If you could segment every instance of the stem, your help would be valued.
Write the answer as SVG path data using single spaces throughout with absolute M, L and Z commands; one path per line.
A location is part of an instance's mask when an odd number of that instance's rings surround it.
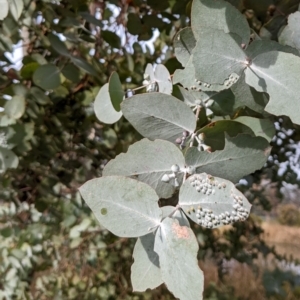
M 177 204 L 174 210 L 168 215 L 161 220 L 161 222 L 168 217 L 172 217 L 175 213 L 177 211 L 181 208 L 179 204 Z
M 154 83 L 156 82 L 154 81 L 155 82 L 151 82 L 145 85 L 132 89 L 130 90 L 132 91 L 136 91 L 144 88 L 148 86 L 153 84 Z
M 198 122 L 198 118 L 201 110 L 201 106 L 199 106 L 197 108 L 196 115 L 196 119 Z
M 186 179 L 187 173 L 187 171 L 184 172 L 183 183 L 184 183 Z

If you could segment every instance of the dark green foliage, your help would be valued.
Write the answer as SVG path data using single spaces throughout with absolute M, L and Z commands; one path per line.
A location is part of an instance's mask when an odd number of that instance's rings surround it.
M 235 70 L 242 75 L 240 79 L 234 75 L 228 80 L 220 80 L 226 71 L 219 69 L 221 74 L 216 82 L 208 82 L 209 77 L 199 77 L 199 68 L 193 68 L 201 59 L 209 64 L 212 52 L 191 58 L 202 33 L 198 30 L 185 49 L 178 51 L 182 44 L 176 41 L 181 29 L 191 25 L 195 31 L 195 19 L 189 24 L 192 1 L 114 1 L 90 2 L 82 0 L 57 2 L 18 0 L 9 1 L 1 0 L 0 5 L 0 101 L 4 111 L 0 113 L 0 166 L 1 170 L 0 217 L 0 298 L 29 299 L 175 299 L 163 285 L 154 290 L 141 293 L 133 293 L 130 278 L 130 269 L 135 241 L 124 238 L 116 238 L 96 222 L 94 215 L 82 200 L 78 188 L 90 179 L 100 177 L 105 164 L 112 160 L 103 171 L 115 173 L 121 157 L 138 155 L 130 145 L 142 138 L 118 111 L 123 107 L 125 116 L 130 121 L 133 114 L 130 104 L 143 97 L 138 94 L 122 103 L 123 93 L 141 86 L 146 78 L 150 90 L 158 88 L 159 94 L 145 94 L 146 100 L 159 102 L 157 112 L 164 115 L 165 111 L 160 106 L 165 98 L 173 99 L 167 115 L 174 114 L 171 120 L 164 120 L 163 124 L 169 128 L 170 142 L 145 140 L 153 151 L 142 148 L 140 173 L 124 170 L 121 175 L 130 176 L 135 179 L 121 179 L 127 182 L 137 179 L 152 187 L 145 188 L 159 195 L 150 211 L 169 215 L 173 209 L 159 207 L 178 202 L 178 182 L 181 186 L 183 174 L 170 180 L 171 186 L 159 180 L 163 174 L 172 175 L 171 166 L 157 167 L 176 158 L 180 168 L 184 168 L 191 155 L 186 147 L 182 153 L 175 141 L 182 138 L 183 129 L 206 134 L 198 145 L 195 140 L 191 151 L 203 150 L 198 161 L 206 161 L 201 172 L 210 172 L 207 156 L 212 158 L 217 170 L 216 176 L 221 176 L 220 158 L 215 159 L 219 152 L 229 160 L 238 160 L 237 156 L 226 155 L 228 141 L 241 150 L 255 151 L 260 158 L 249 169 L 251 154 L 242 172 L 231 172 L 229 165 L 230 180 L 237 181 L 242 176 L 263 166 L 270 151 L 268 146 L 273 134 L 272 122 L 277 119 L 269 114 L 292 116 L 292 120 L 297 123 L 299 112 L 295 103 L 286 109 L 286 101 L 296 99 L 291 83 L 297 78 L 298 52 L 297 37 L 298 3 L 294 1 L 277 1 L 275 9 L 269 1 L 230 1 L 243 15 L 226 4 L 226 16 L 229 32 L 218 33 L 225 41 L 233 28 L 235 37 L 229 52 L 244 55 L 244 49 L 234 49 L 239 39 L 247 44 L 253 37 L 245 19 L 260 36 L 274 39 L 290 47 L 274 46 L 274 42 L 265 41 L 269 52 L 260 54 L 268 57 L 270 66 L 279 57 L 281 65 L 291 63 L 291 74 L 276 68 L 267 75 L 280 74 L 274 79 L 289 78 L 289 89 L 283 92 L 277 86 L 259 85 L 239 64 Z M 199 242 L 198 259 L 202 260 L 209 256 L 219 263 L 219 273 L 224 272 L 221 261 L 232 258 L 251 265 L 258 254 L 266 255 L 273 252 L 260 238 L 261 230 L 253 217 L 243 223 L 236 223 L 219 238 L 217 233 L 193 223 L 184 233 L 189 235 L 187 260 L 195 263 L 190 275 L 199 273 L 195 252 Z M 278 176 L 278 163 L 285 161 L 290 150 L 290 137 L 296 144 L 299 140 L 299 129 L 284 117 L 277 128 L 277 138 L 272 141 L 273 151 L 265 169 L 249 176 L 249 186 L 241 187 L 254 207 L 270 208 L 270 203 L 256 190 L 251 189 L 251 181 L 259 185 L 261 178 L 269 178 L 280 187 L 283 181 L 299 184 L 293 164 Z M 174 267 L 174 261 L 178 261 L 165 244 L 157 242 L 156 249 L 164 259 L 163 279 L 176 295 L 187 295 L 165 270 L 172 266 L 172 275 L 187 271 L 180 265 Z M 290 273 L 283 278 L 264 282 L 268 297 L 284 297 L 290 290 L 297 300 L 297 278 Z M 204 292 L 204 299 L 235 299 L 233 288 L 210 284 Z M 165 134 L 144 121 L 140 112 L 134 113 L 135 129 L 151 138 L 165 138 Z M 188 222 L 183 212 L 179 210 L 159 228 L 167 232 L 174 228 L 187 228 Z M 12 52 L 22 38 L 24 45 L 21 70 L 16 70 L 4 52 Z M 93 111 L 94 101 L 100 90 L 106 92 L 97 108 L 108 118 L 100 124 Z M 135 36 L 139 40 L 149 40 L 157 29 L 160 34 L 153 46 L 153 52 L 134 42 Z M 151 159 L 157 159 L 163 143 L 167 143 L 173 154 L 166 153 L 161 164 L 151 163 Z M 184 253 L 185 247 L 179 240 L 171 240 L 160 231 L 160 237 Z M 180 102 L 178 113 L 192 116 L 187 123 L 177 122 L 180 118 L 172 104 Z M 147 64 L 159 65 L 147 78 L 143 77 Z M 257 70 L 261 72 L 262 64 L 256 51 L 252 58 Z M 202 92 L 190 88 L 195 85 L 195 79 L 201 79 Z M 116 70 L 121 81 L 115 78 L 110 81 L 111 88 L 103 89 Z M 296 128 L 291 135 L 284 138 L 279 134 L 292 127 Z M 103 106 L 103 99 L 112 106 L 110 113 Z M 170 73 L 172 78 L 184 86 L 171 86 Z M 192 110 L 198 111 L 199 120 L 196 125 Z M 243 148 L 241 143 L 246 136 L 250 142 Z M 204 16 L 216 19 L 217 8 L 213 13 Z M 183 128 L 179 135 L 173 126 Z M 289 282 L 289 286 L 282 289 L 282 282 Z M 182 147 L 193 141 L 188 137 Z M 142 131 L 139 124 L 148 124 Z M 276 144 L 280 138 L 283 142 L 282 146 Z M 150 287 L 161 284 L 161 279 Z M 161 122 L 161 115 L 156 114 L 157 119 Z M 145 105 L 135 106 L 145 110 Z

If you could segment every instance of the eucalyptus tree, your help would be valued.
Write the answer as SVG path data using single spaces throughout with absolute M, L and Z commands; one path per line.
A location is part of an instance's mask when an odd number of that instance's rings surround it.
M 272 252 L 259 237 L 261 231 L 254 218 L 248 218 L 254 194 L 245 186 L 250 201 L 237 189 L 240 178 L 268 164 L 267 174 L 274 181 L 282 180 L 277 174 L 276 161 L 285 159 L 282 147 L 275 146 L 270 160 L 270 143 L 275 133 L 273 123 L 277 115 L 286 114 L 280 127 L 297 127 L 297 104 L 294 84 L 298 69 L 297 22 L 298 1 L 277 1 L 275 7 L 268 1 L 193 1 L 140 0 L 104 1 L 56 1 L 2 0 L 0 15 L 1 105 L 4 109 L 0 114 L 1 201 L 0 206 L 0 258 L 5 263 L 0 266 L 0 297 L 47 299 L 60 298 L 79 299 L 133 299 L 171 299 L 162 282 L 178 297 L 200 298 L 203 290 L 203 274 L 196 264 L 209 253 L 219 262 L 231 258 L 251 264 L 256 254 Z M 206 297 L 218 296 L 232 300 L 233 293 L 216 286 L 203 292 Z M 224 235 L 225 244 L 215 237 L 213 229 L 232 224 Z M 132 287 L 137 291 L 158 288 L 141 294 L 134 294 L 128 281 L 132 248 L 134 261 L 131 273 Z M 80 191 L 102 225 L 98 224 L 77 190 L 87 179 L 99 177 L 81 186 Z M 20 49 L 23 54 L 13 62 L 10 54 Z M 159 37 L 152 43 L 153 51 L 146 42 L 159 32 Z M 243 234 L 255 239 L 255 243 L 242 240 Z M 262 176 L 257 171 L 253 177 L 259 182 Z M 283 146 L 290 143 L 288 133 Z M 104 228 L 122 237 L 118 239 Z M 297 142 L 297 129 L 292 137 Z M 137 241 L 125 237 L 138 237 Z M 288 123 L 289 116 L 294 123 Z
M 252 33 L 245 17 L 231 4 L 224 1 L 194 0 L 191 9 L 191 26 L 180 30 L 174 37 L 175 56 L 184 68 L 176 70 L 172 77 L 161 63 L 154 68 L 148 63 L 144 76 L 146 92 L 127 97 L 116 73 L 112 74 L 95 99 L 94 108 L 96 116 L 104 123 L 115 123 L 123 115 L 144 138 L 130 146 L 127 152 L 119 155 L 105 166 L 102 177 L 90 180 L 80 188 L 80 192 L 100 223 L 115 235 L 122 237 L 138 237 L 133 254 L 134 262 L 130 271 L 134 291 L 144 291 L 149 288 L 153 289 L 164 282 L 177 299 L 202 299 L 204 278 L 197 261 L 198 242 L 189 224 L 188 219 L 205 228 L 214 228 L 247 220 L 252 206 L 245 197 L 235 186 L 242 177 L 262 168 L 265 164 L 271 151 L 270 143 L 274 136 L 273 116 L 287 115 L 294 124 L 300 124 L 298 81 L 300 74 L 300 58 L 295 36 L 298 30 L 297 12 L 290 16 L 288 25 L 281 34 L 284 44 L 262 39 Z M 159 206 L 159 199 L 170 199 L 178 191 L 177 206 Z M 244 106 L 251 108 L 252 113 L 245 114 L 237 110 Z

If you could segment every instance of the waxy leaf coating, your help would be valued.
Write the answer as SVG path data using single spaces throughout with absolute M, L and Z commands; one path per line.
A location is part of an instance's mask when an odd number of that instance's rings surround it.
M 177 220 L 170 218 L 165 218 L 156 233 L 155 240 L 154 250 L 159 256 L 162 278 L 169 290 L 178 298 L 188 300 L 202 299 L 204 280 L 203 274 L 198 265 L 197 255 L 198 249 L 198 242 L 192 230 L 186 226 L 181 226 Z
M 246 83 L 250 85 L 260 92 L 266 92 L 270 95 L 270 99 L 265 108 L 266 111 L 277 116 L 284 115 L 289 116 L 294 124 L 300 124 L 299 86 L 300 70 L 300 58 L 292 54 L 276 51 L 268 51 L 270 52 L 260 54 L 253 60 L 251 64 L 246 70 Z
M 172 182 L 166 183 L 161 180 L 164 174 L 171 174 L 171 166 L 177 164 L 181 168 L 185 167 L 184 157 L 181 151 L 173 144 L 167 141 L 159 140 L 151 141 L 147 139 L 144 139 L 129 147 L 128 152 L 123 154 L 118 155 L 115 159 L 110 161 L 105 167 L 103 171 L 103 176 L 112 175 L 130 176 L 150 185 L 156 192 L 160 198 L 169 198 L 174 192 L 175 188 Z M 181 184 L 183 176 L 182 174 L 178 174 L 178 182 Z
M 102 225 L 114 234 L 121 237 L 137 237 L 145 235 L 152 231 L 158 226 L 161 219 L 161 211 L 158 205 L 158 197 L 154 190 L 148 185 L 130 178 L 118 176 L 105 176 L 107 177 L 98 178 L 87 181 L 79 190 L 83 198 L 91 209 L 100 223 Z
M 247 63 L 247 58 L 241 46 L 237 44 L 235 35 L 218 30 L 206 29 L 208 30 L 202 30 L 193 53 L 193 64 L 195 68 L 195 75 L 196 79 L 212 84 L 223 84 L 226 79 L 233 73 L 240 76 L 245 68 Z
M 191 28 L 190 27 L 186 27 L 178 32 L 175 37 L 174 40 L 174 51 L 177 58 L 180 63 L 184 66 L 187 64 L 192 53 L 192 50 L 195 48 L 196 44 L 196 40 L 194 36 L 194 34 Z
M 249 135 L 241 134 L 231 139 L 227 134 L 225 138 L 225 146 L 223 150 L 218 150 L 212 153 L 209 153 L 205 151 L 198 151 L 198 149 L 194 147 L 188 149 L 185 156 L 187 165 L 195 168 L 197 173 L 203 173 L 203 172 L 229 180 L 236 183 L 243 177 L 263 167 L 266 162 L 271 150 L 269 143 L 264 138 L 258 137 L 253 137 Z
M 196 119 L 194 114 L 188 106 L 173 96 L 161 93 L 156 93 L 151 93 L 136 95 L 123 101 L 121 105 L 124 116 L 134 127 L 142 135 L 152 140 L 157 139 L 162 139 L 174 142 L 177 138 L 181 137 L 184 131 L 190 132 L 194 132 L 196 125 Z
M 244 221 L 249 216 L 251 205 L 242 193 L 236 189 L 235 185 L 231 182 L 222 178 L 217 177 L 204 173 L 203 173 L 190 176 L 181 187 L 179 195 L 179 204 L 189 218 L 201 226 L 208 228 L 215 228 L 223 225 L 227 225 L 239 221 Z
M 122 116 L 122 112 L 120 111 L 116 111 L 112 104 L 109 92 L 109 84 L 105 84 L 100 90 L 97 95 L 94 104 L 94 109 L 96 117 L 102 122 L 108 124 L 112 124 L 118 121 Z
M 240 43 L 248 44 L 250 37 L 250 29 L 246 17 L 239 12 L 236 8 L 226 1 L 222 0 L 194 0 L 192 5 L 191 18 L 191 26 L 194 32 L 197 39 L 200 38 L 198 34 L 204 27 L 223 31 L 226 33 L 233 33 L 240 37 Z
M 131 280 L 133 288 L 133 291 L 137 291 L 142 292 L 147 290 L 148 288 L 153 289 L 157 287 L 163 283 L 161 276 L 161 272 L 159 264 L 159 258 L 158 254 L 154 250 L 154 246 L 155 236 L 152 232 L 144 236 L 139 237 L 136 243 L 134 248 L 133 255 L 134 262 L 131 268 Z
M 213 151 L 220 150 L 224 149 L 225 143 L 225 133 L 231 137 L 234 137 L 241 133 L 249 134 L 250 135 L 254 135 L 252 129 L 245 125 L 234 120 L 218 120 L 207 125 L 198 130 L 197 134 L 204 133 L 204 140 L 205 144 L 211 146 Z

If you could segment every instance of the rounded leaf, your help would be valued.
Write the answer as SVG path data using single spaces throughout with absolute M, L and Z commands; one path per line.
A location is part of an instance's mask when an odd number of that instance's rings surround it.
M 226 1 L 220 0 L 194 0 L 192 5 L 191 16 L 191 26 L 194 32 L 197 39 L 199 38 L 198 33 L 200 31 L 204 28 L 209 28 L 217 30 L 221 30 L 226 33 L 233 33 L 239 36 L 240 43 L 248 44 L 250 37 L 250 28 L 248 24 L 247 20 L 244 15 L 239 12 L 236 8 Z
M 64 42 L 57 36 L 51 33 L 47 36 L 52 47 L 56 52 L 67 57 L 71 55 L 70 54 Z
M 99 120 L 100 121 L 107 124 L 112 124 L 116 122 L 121 118 L 122 114 L 122 112 L 117 112 L 114 108 L 112 104 L 109 92 L 109 85 L 105 84 L 100 90 L 97 95 L 94 104 L 94 109 L 96 116 Z
M 118 113 L 121 109 L 120 105 L 124 98 L 125 93 L 124 93 L 121 82 L 120 83 L 119 75 L 115 72 L 113 72 L 110 77 L 109 80 L 109 93 L 111 100 L 111 102 L 114 108 Z
M 0 169 L 2 173 L 8 169 L 13 168 L 17 168 L 19 161 L 18 157 L 10 150 L 2 147 L 0 147 Z
M 33 76 L 33 82 L 38 86 L 46 90 L 51 90 L 55 89 L 60 86 L 61 82 L 59 69 L 54 65 L 50 64 L 40 66 L 34 73 Z
M 250 85 L 260 92 L 266 92 L 270 95 L 270 99 L 265 108 L 266 111 L 276 116 L 285 115 L 289 117 L 296 124 L 300 124 L 299 88 L 300 68 L 300 58 L 292 54 L 276 51 L 270 51 L 265 53 L 260 54 L 253 60 L 251 65 L 246 70 L 246 83 Z
M 131 268 L 131 280 L 133 288 L 133 291 L 137 291 L 142 292 L 148 289 L 153 289 L 164 283 L 161 277 L 161 273 L 159 265 L 159 258 L 158 254 L 154 250 L 154 246 L 155 236 L 152 232 L 142 237 L 138 238 L 133 251 L 133 256 L 134 262 Z
M 17 22 L 22 13 L 24 8 L 24 4 L 23 0 L 10 0 L 9 3 L 10 12 L 13 17 Z M 2 7 L 1 8 L 2 10 Z
M 240 76 L 246 67 L 247 63 L 246 55 L 240 45 L 238 45 L 235 39 L 237 37 L 233 34 L 225 33 L 220 30 L 215 30 L 207 29 L 202 31 L 193 53 L 193 62 L 195 69 L 195 75 L 197 79 L 212 84 L 223 84 L 226 79 L 233 73 Z
M 163 176 L 166 174 L 172 174 L 171 169 L 172 165 L 177 164 L 180 168 L 184 168 L 185 166 L 184 158 L 181 151 L 173 144 L 167 141 L 160 140 L 150 141 L 148 139 L 144 139 L 129 147 L 128 152 L 120 154 L 106 165 L 103 171 L 103 176 L 114 175 L 130 176 L 150 185 L 156 192 L 160 198 L 167 198 L 171 197 L 175 190 L 174 184 L 172 184 L 173 179 L 167 183 L 162 181 Z M 178 174 L 178 181 L 180 185 L 183 178 L 183 174 Z
M 176 57 L 180 63 L 184 66 L 187 64 L 192 52 L 196 45 L 196 40 L 193 33 L 192 29 L 190 27 L 186 27 L 178 32 L 174 38 L 174 49 Z
M 11 98 L 13 99 L 7 101 L 4 107 L 4 111 L 6 115 L 10 118 L 14 119 L 18 119 L 24 114 L 25 110 L 25 101 L 24 97 L 20 96 L 15 96 Z
M 128 15 L 127 28 L 129 33 L 133 35 L 137 35 L 141 33 L 142 31 L 142 24 L 139 16 L 135 13 L 129 13 Z
M 88 73 L 94 76 L 97 76 L 98 74 L 96 70 L 95 70 L 93 66 L 83 59 L 79 57 L 71 56 L 71 60 L 75 65 L 83 70 Z
M 2 20 L 7 16 L 8 12 L 8 1 L 6 0 L 0 0 L 0 8 L 1 6 L 0 15 L 0 20 Z
M 158 205 L 158 197 L 154 190 L 148 185 L 130 178 L 118 176 L 108 176 L 106 177 L 98 178 L 87 181 L 79 190 L 83 198 L 91 209 L 100 223 L 102 225 L 114 234 L 121 237 L 137 237 L 145 235 L 156 228 L 160 222 L 162 213 Z
M 179 204 L 189 218 L 201 226 L 209 228 L 215 228 L 223 225 L 227 225 L 239 221 L 244 221 L 249 216 L 251 205 L 242 193 L 238 190 L 232 182 L 218 177 L 214 177 L 205 173 L 191 175 L 181 187 L 179 194 Z
M 196 119 L 194 114 L 188 106 L 174 97 L 166 94 L 153 92 L 151 93 L 136 95 L 130 98 L 124 100 L 121 106 L 123 114 L 139 133 L 148 138 L 153 140 L 156 139 L 164 139 L 175 143 L 176 139 L 182 136 L 183 131 L 194 132 L 196 125 Z
M 186 226 L 180 226 L 178 220 L 171 218 L 165 218 L 162 222 L 156 234 L 155 239 L 154 250 L 159 256 L 161 272 L 161 276 L 166 285 L 176 298 L 188 300 L 202 299 L 204 280 L 203 274 L 198 265 L 197 255 L 198 249 L 198 242 L 192 230 Z
M 267 160 L 271 150 L 269 143 L 264 138 L 258 137 L 253 137 L 249 135 L 240 134 L 233 138 L 226 135 L 225 140 L 225 146 L 223 150 L 218 150 L 212 153 L 209 153 L 205 151 L 198 151 L 197 147 L 192 147 L 187 150 L 185 157 L 187 165 L 196 169 L 196 173 L 203 173 L 203 172 L 229 180 L 236 183 L 243 177 L 263 167 Z
M 171 78 L 168 70 L 164 65 L 160 64 L 156 66 L 154 74 L 155 80 L 157 82 L 158 86 L 158 91 L 161 93 L 170 94 L 172 93 L 172 89 L 173 87 Z
M 231 137 L 235 137 L 240 133 L 244 133 L 252 135 L 254 134 L 251 128 L 241 123 L 237 122 L 233 120 L 219 120 L 209 124 L 197 131 L 197 134 L 204 133 L 204 140 L 205 144 L 211 146 L 213 151 L 220 150 L 224 149 L 225 143 L 225 132 Z

